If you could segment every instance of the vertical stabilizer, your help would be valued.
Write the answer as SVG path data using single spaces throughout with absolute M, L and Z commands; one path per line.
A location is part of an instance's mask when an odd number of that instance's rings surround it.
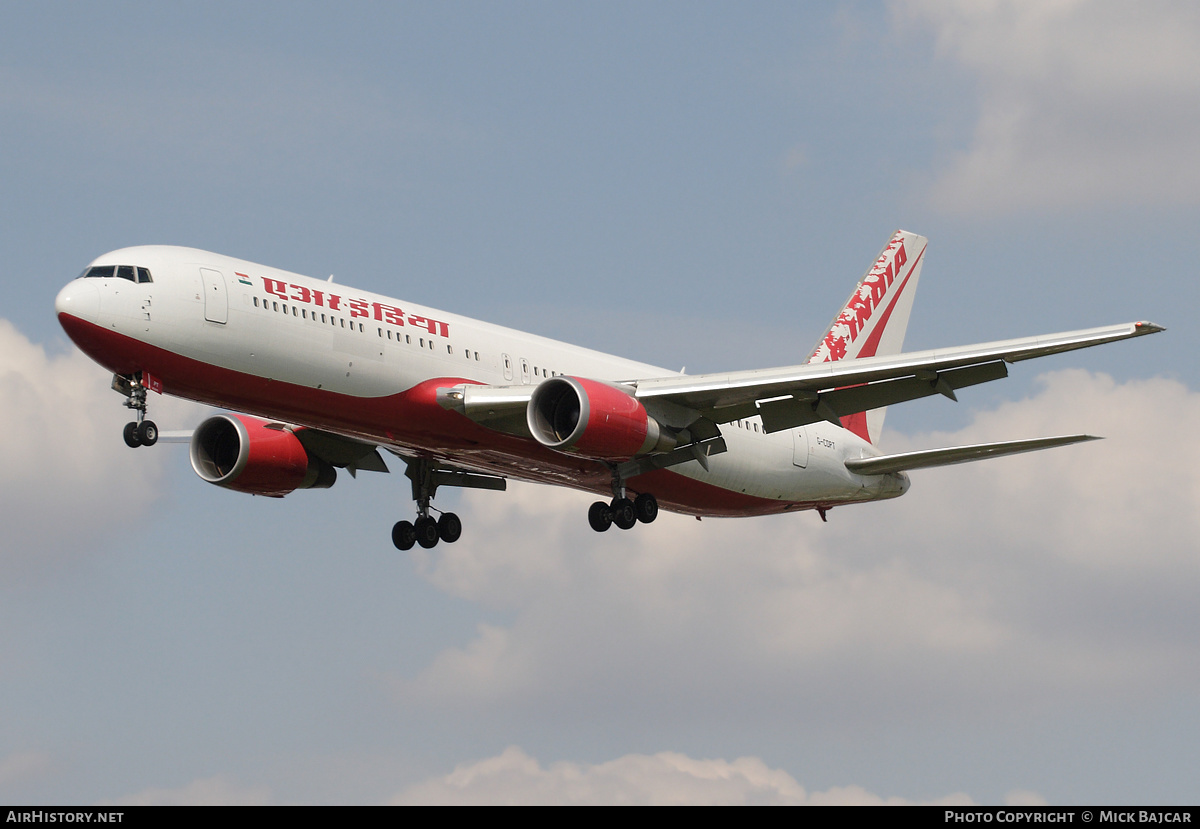
M 808 359 L 810 363 L 852 359 L 900 353 L 918 282 L 927 238 L 897 230 L 857 286 Z M 843 426 L 869 442 L 875 442 L 882 427 L 885 409 L 881 408 L 841 418 Z

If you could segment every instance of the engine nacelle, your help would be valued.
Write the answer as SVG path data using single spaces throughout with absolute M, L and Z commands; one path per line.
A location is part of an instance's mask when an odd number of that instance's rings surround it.
M 336 471 L 330 464 L 309 454 L 295 434 L 287 430 L 267 427 L 267 422 L 243 415 L 221 414 L 204 421 L 194 432 L 190 446 L 191 464 L 196 473 L 206 481 L 228 488 L 253 494 L 280 497 L 297 489 L 331 487 L 336 480 Z
M 534 392 L 527 409 L 527 424 L 534 437 L 543 445 L 555 450 L 601 460 L 625 460 L 652 452 L 669 450 L 675 446 L 675 437 L 662 428 L 637 399 L 619 387 L 590 379 L 560 376 L 543 381 Z

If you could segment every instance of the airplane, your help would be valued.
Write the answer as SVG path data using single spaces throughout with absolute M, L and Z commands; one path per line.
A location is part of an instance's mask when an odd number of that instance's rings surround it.
M 107 370 L 135 417 L 122 434 L 129 447 L 151 446 L 160 439 L 157 425 L 147 417 L 148 393 L 168 394 L 229 410 L 205 419 L 193 432 L 163 433 L 163 441 L 189 442 L 191 466 L 203 480 L 241 492 L 279 498 L 298 489 L 331 487 L 339 470 L 388 472 L 380 447 L 403 461 L 418 515 L 394 523 L 391 541 L 401 550 L 455 542 L 463 532 L 461 519 L 430 504 L 440 487 L 504 490 L 508 478 L 571 487 L 602 495 L 588 510 L 589 525 L 598 532 L 653 522 L 660 508 L 695 516 L 753 516 L 815 509 L 823 521 L 832 507 L 899 497 L 910 487 L 907 471 L 1062 446 L 1095 438 L 1079 434 L 887 454 L 876 448 L 887 405 L 938 394 L 955 401 L 958 389 L 1006 377 L 1011 363 L 1163 331 L 1147 321 L 905 354 L 901 351 L 928 240 L 897 230 L 874 261 L 804 363 L 769 369 L 687 375 L 349 287 L 187 247 L 135 246 L 100 255 L 54 301 L 59 322 L 76 345 Z

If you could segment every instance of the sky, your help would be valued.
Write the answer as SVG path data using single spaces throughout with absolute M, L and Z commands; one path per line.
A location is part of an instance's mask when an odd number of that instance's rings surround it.
M 41 804 L 308 803 L 766 803 L 1193 804 L 1200 800 L 1200 434 L 1195 238 L 1200 202 L 1200 9 L 1188 2 L 900 0 L 833 3 L 62 3 L 0 4 L 0 286 L 0 801 Z M 896 227 L 931 238 L 905 347 L 932 348 L 1145 319 L 1167 326 L 1166 334 L 1012 366 L 1008 380 L 891 408 L 880 446 L 887 452 L 1084 431 L 1105 441 L 914 474 L 903 499 L 815 514 L 700 522 L 671 514 L 629 533 L 590 531 L 586 494 L 513 483 L 507 492 L 439 492 L 466 525 L 459 543 L 399 554 L 388 541 L 391 523 L 412 513 L 406 479 L 370 473 L 277 501 L 226 491 L 197 479 L 181 445 L 129 451 L 119 433 L 128 416 L 106 373 L 71 346 L 53 315 L 54 294 L 98 254 L 132 244 L 189 244 L 694 373 L 800 363 Z M 150 412 L 162 429 L 192 429 L 207 412 L 185 401 L 153 398 Z

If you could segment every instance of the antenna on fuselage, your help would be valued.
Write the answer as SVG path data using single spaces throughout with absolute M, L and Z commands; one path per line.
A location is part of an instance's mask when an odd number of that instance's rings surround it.
M 334 278 L 334 276 L 332 273 L 328 278 L 327 282 L 332 283 Z

